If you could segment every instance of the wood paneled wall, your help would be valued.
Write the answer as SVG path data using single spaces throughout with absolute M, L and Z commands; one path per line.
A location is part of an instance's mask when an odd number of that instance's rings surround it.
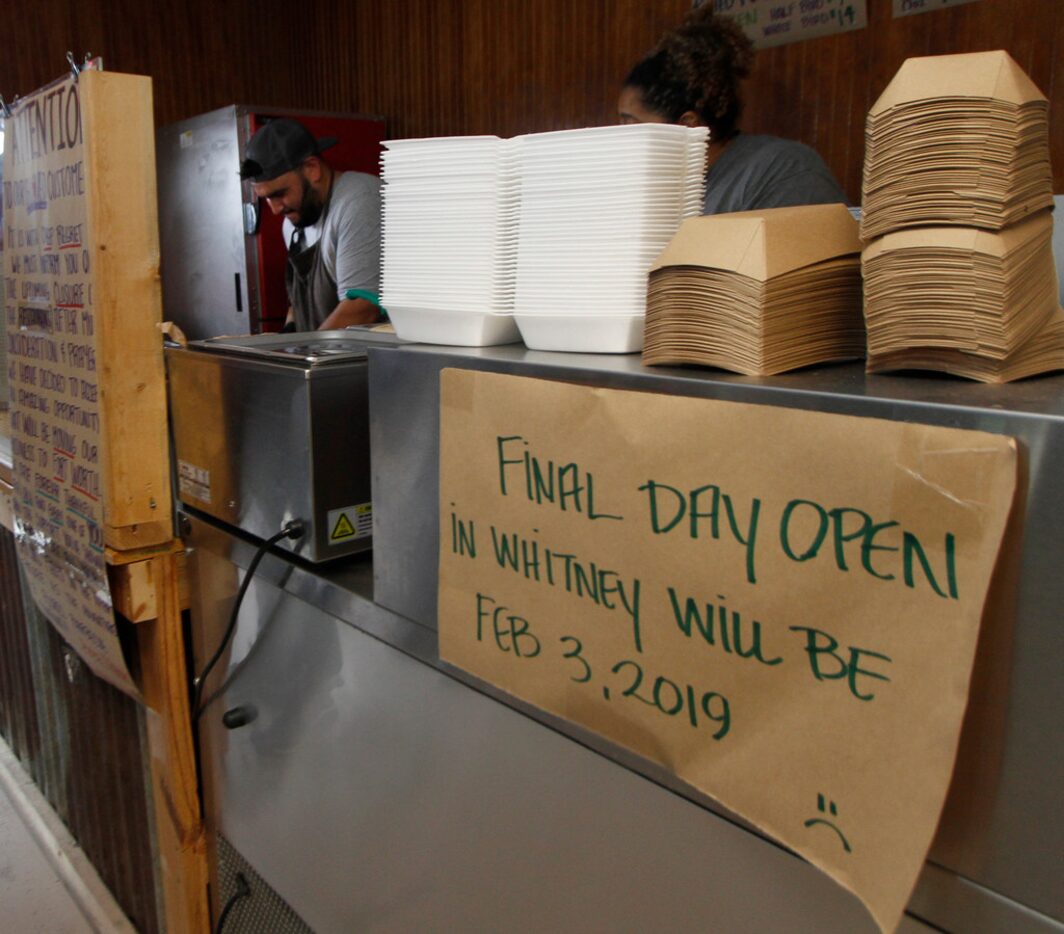
M 690 8 L 689 0 L 362 0 L 292 3 L 202 0 L 159 5 L 123 0 L 6 0 L 0 35 L 0 92 L 7 98 L 42 85 L 63 71 L 66 50 L 102 54 L 109 69 L 153 75 L 157 118 L 160 125 L 231 103 L 382 114 L 394 136 L 490 133 L 501 135 L 612 122 L 618 85 L 629 66 Z M 894 20 L 890 0 L 868 0 L 868 29 L 761 51 L 748 86 L 744 129 L 801 139 L 819 149 L 855 202 L 859 197 L 865 114 L 903 60 L 908 56 L 1006 48 L 1050 98 L 1053 152 L 1064 153 L 1064 2 L 1060 0 L 987 0 Z M 1064 158 L 1054 165 L 1057 192 L 1064 192 Z
M 1064 4 L 1059 0 L 983 0 L 930 13 L 893 19 L 891 0 L 867 0 L 869 25 L 863 30 L 762 51 L 758 56 L 747 99 L 746 127 L 802 140 L 819 149 L 855 203 L 859 197 L 864 144 L 863 133 L 866 113 L 907 57 L 1005 48 L 1050 99 L 1050 127 L 1056 192 L 1064 192 Z
M 296 107 L 306 99 L 310 85 L 309 33 L 297 28 L 302 18 L 300 5 L 269 0 L 187 0 L 177 3 L 152 3 L 139 0 L 2 0 L 0 22 L 0 92 L 6 100 L 30 92 L 67 72 L 66 53 L 71 50 L 79 62 L 87 52 L 103 57 L 106 69 L 152 76 L 156 123 L 162 125 L 232 103 L 249 103 Z

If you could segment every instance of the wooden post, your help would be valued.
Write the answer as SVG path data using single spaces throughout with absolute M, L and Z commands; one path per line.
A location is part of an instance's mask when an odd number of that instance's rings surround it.
M 177 554 L 170 553 L 147 559 L 159 616 L 137 625 L 143 694 L 148 705 L 147 718 L 156 833 L 160 858 L 166 929 L 170 934 L 197 934 L 211 930 L 207 895 L 208 873 L 205 830 L 199 800 L 195 753 L 192 739 L 185 649 L 183 641 Z
M 101 396 L 104 470 L 105 544 L 121 551 L 166 542 L 173 536 L 169 482 L 169 455 L 166 428 L 166 393 L 161 337 L 157 327 L 162 317 L 151 78 L 106 72 L 84 72 L 80 78 L 83 121 L 90 130 L 85 136 L 86 176 L 92 180 L 86 192 L 87 218 L 92 240 L 92 266 L 95 285 L 95 323 L 99 354 L 97 377 Z
M 13 408 L 20 482 L 34 483 L 38 497 L 19 502 L 46 544 L 22 551 L 35 563 L 28 575 L 34 598 L 64 637 L 100 676 L 135 696 L 112 620 L 112 606 L 136 624 L 147 732 L 165 926 L 169 934 L 198 934 L 209 930 L 206 848 L 190 719 L 176 542 L 172 522 L 165 374 L 159 324 L 162 318 L 151 79 L 139 76 L 89 71 L 53 83 L 22 102 L 8 125 L 9 165 L 19 167 L 20 179 L 36 200 L 19 204 L 21 261 L 17 271 L 36 291 L 25 309 L 26 394 L 34 397 L 27 414 Z M 100 597 L 101 550 L 114 596 L 110 603 Z
M 89 224 L 92 231 L 105 455 L 105 539 L 116 608 L 137 624 L 142 689 L 145 702 L 151 778 L 165 922 L 169 934 L 200 934 L 211 929 L 207 897 L 207 858 L 188 699 L 188 677 L 182 628 L 178 557 L 180 543 L 172 540 L 165 384 L 160 337 L 161 301 L 151 82 L 148 78 L 93 71 L 81 76 L 84 124 L 93 128 L 85 140 L 87 175 L 94 180 L 88 194 Z

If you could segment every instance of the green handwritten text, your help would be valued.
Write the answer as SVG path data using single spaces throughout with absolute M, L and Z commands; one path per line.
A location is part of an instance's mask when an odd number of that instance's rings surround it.
M 722 507 L 729 531 L 734 541 L 746 548 L 746 576 L 750 583 L 756 583 L 755 562 L 755 550 L 761 502 L 757 497 L 751 500 L 748 517 L 741 522 L 732 497 L 715 485 L 705 485 L 686 492 L 672 486 L 651 479 L 637 489 L 647 494 L 651 530 L 657 535 L 669 533 L 686 518 L 685 527 L 690 538 L 696 540 L 705 534 L 706 524 L 711 539 L 718 540 L 722 537 L 721 519 Z
M 862 657 L 873 658 L 890 663 L 893 659 L 883 654 L 867 649 L 847 647 L 848 659 L 837 653 L 839 642 L 828 633 L 811 627 L 791 626 L 789 631 L 806 633 L 805 649 L 812 673 L 818 681 L 846 678 L 852 695 L 862 701 L 872 701 L 876 695 L 870 692 L 862 693 L 857 679 L 862 676 L 887 682 L 891 679 L 881 672 L 861 667 Z
M 505 496 L 524 494 L 529 501 L 539 505 L 548 504 L 556 506 L 562 511 L 570 511 L 585 515 L 590 520 L 607 519 L 620 521 L 623 517 L 619 515 L 596 512 L 594 477 L 574 462 L 558 466 L 551 459 L 544 462 L 527 450 L 529 442 L 520 435 L 496 437 L 500 492 Z
M 745 624 L 739 611 L 730 611 L 723 603 L 715 604 L 707 602 L 701 603 L 688 596 L 682 606 L 676 590 L 669 585 L 668 592 L 675 621 L 679 629 L 686 637 L 692 638 L 692 632 L 697 632 L 708 645 L 721 647 L 725 653 L 738 655 L 742 659 L 753 658 L 766 666 L 775 666 L 783 661 L 782 657 L 766 658 L 762 651 L 761 623 L 755 619 Z
M 625 581 L 617 572 L 580 559 L 575 554 L 558 552 L 544 546 L 537 540 L 514 533 L 506 533 L 491 525 L 490 529 L 496 562 L 500 568 L 508 569 L 532 581 L 558 587 L 610 610 L 621 609 L 631 618 L 634 644 L 637 651 L 642 652 L 640 621 L 640 582 L 636 577 Z
M 896 574 L 884 569 L 882 559 L 876 563 L 876 553 L 901 554 L 901 572 L 905 587 L 916 588 L 919 575 L 939 597 L 958 600 L 955 536 L 951 533 L 945 533 L 941 551 L 943 564 L 935 571 L 928 556 L 928 551 L 913 532 L 901 530 L 899 543 L 899 523 L 895 521 L 875 522 L 865 511 L 850 507 L 827 508 L 810 500 L 796 499 L 789 502 L 783 512 L 780 525 L 780 543 L 787 558 L 800 563 L 816 558 L 827 541 L 831 542 L 830 554 L 839 570 L 847 571 L 858 564 L 869 575 L 885 581 L 896 580 Z

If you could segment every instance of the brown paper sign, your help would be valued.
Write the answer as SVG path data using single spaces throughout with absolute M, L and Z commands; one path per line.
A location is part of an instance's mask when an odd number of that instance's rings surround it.
M 102 437 L 93 262 L 93 234 L 88 221 L 93 182 L 88 155 L 92 134 L 84 119 L 90 75 L 80 81 L 62 79 L 19 101 L 6 125 L 3 180 L 4 272 L 7 356 L 9 366 L 14 477 L 15 538 L 34 602 L 95 673 L 135 698 L 140 695 L 125 662 L 117 633 L 104 560 L 103 477 L 105 453 Z
M 953 767 L 982 609 L 1016 486 L 1017 458 L 1013 439 L 991 434 L 743 404 L 602 389 L 489 373 L 447 370 L 441 376 L 440 657 L 519 698 L 582 725 L 668 768 L 815 864 L 861 899 L 884 931 L 897 925 L 931 842 Z

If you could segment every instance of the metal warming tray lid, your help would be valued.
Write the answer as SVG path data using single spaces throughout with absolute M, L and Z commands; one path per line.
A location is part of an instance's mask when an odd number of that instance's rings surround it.
M 325 561 L 372 548 L 372 512 L 369 441 L 368 347 L 397 342 L 394 334 L 360 328 L 335 331 L 226 337 L 190 342 L 187 348 L 166 350 L 179 499 L 186 505 L 265 541 L 292 519 L 302 520 L 307 531 L 301 540 L 279 544 L 308 561 Z
M 398 341 L 394 333 L 363 328 L 303 333 L 276 333 L 252 335 L 240 337 L 218 337 L 188 343 L 190 349 L 310 368 L 315 368 L 365 360 L 367 356 L 367 345 L 396 345 Z

